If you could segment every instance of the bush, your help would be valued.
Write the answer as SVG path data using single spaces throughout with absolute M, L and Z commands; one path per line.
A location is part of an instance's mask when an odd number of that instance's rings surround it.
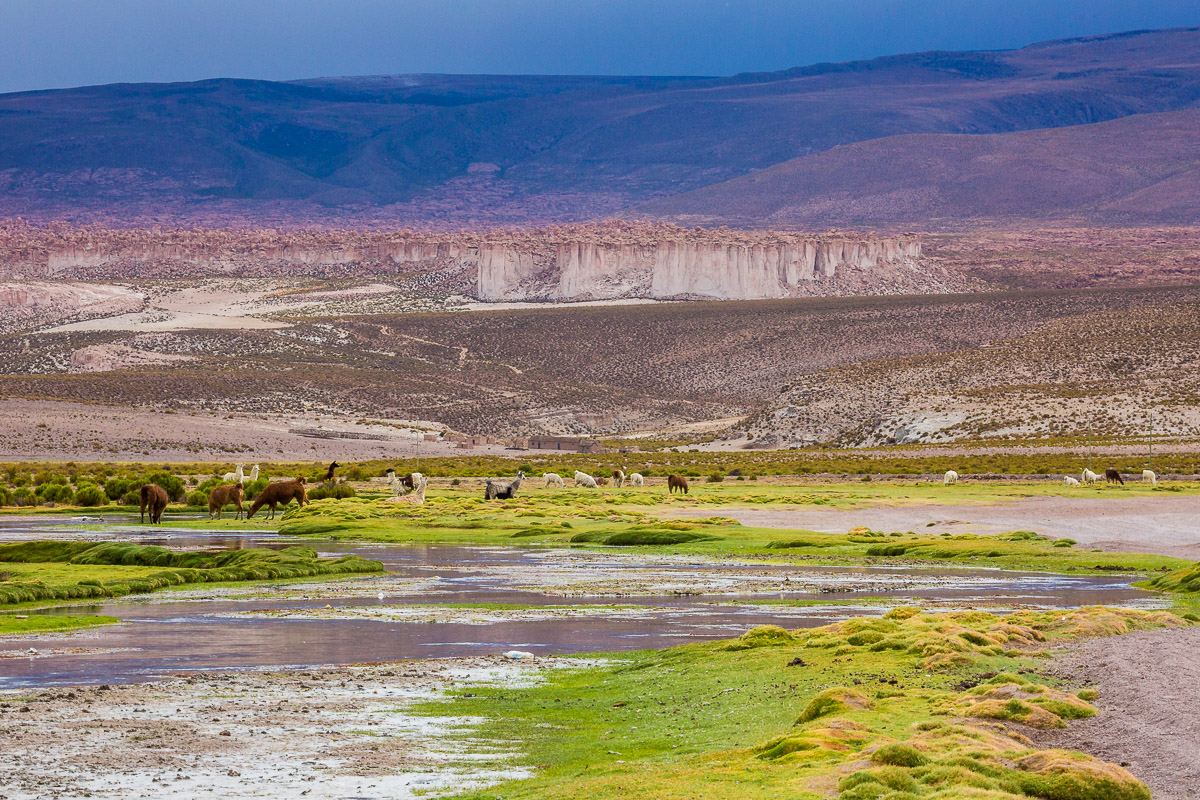
M 74 501 L 78 506 L 91 507 L 106 505 L 109 501 L 106 493 L 97 486 L 93 484 L 84 484 L 75 494 Z
M 208 508 L 209 492 L 197 489 L 187 495 L 187 505 L 193 507 Z
M 131 482 L 129 479 L 113 477 L 107 480 L 104 484 L 104 491 L 108 498 L 113 501 L 121 499 L 131 488 Z
M 48 482 L 37 486 L 36 495 L 42 503 L 61 503 L 66 504 L 72 502 L 74 494 L 69 485 L 55 482 Z
M 131 489 L 122 496 L 121 502 L 123 505 L 136 507 L 140 505 L 140 487 L 136 489 Z
M 718 472 L 715 472 L 707 476 L 706 482 L 711 483 L 720 483 L 724 481 L 724 475 Z
M 356 492 L 353 487 L 346 484 L 337 484 L 327 488 L 322 486 L 306 493 L 309 500 L 315 500 L 331 498 L 336 499 L 344 499 L 356 496 Z
M 5 506 L 14 505 L 13 498 L 13 494 L 7 488 L 0 486 L 0 506 Z
M 450 485 L 453 486 L 457 486 L 461 485 L 461 481 L 460 479 L 456 477 L 451 480 Z
M 251 502 L 256 498 L 269 483 L 269 478 L 265 475 L 260 474 L 259 478 L 253 482 L 245 484 L 243 488 L 243 496 L 246 501 Z
M 35 493 L 27 487 L 23 487 L 16 489 L 13 493 L 13 505 L 21 507 L 30 506 L 34 506 L 38 505 L 38 499 Z

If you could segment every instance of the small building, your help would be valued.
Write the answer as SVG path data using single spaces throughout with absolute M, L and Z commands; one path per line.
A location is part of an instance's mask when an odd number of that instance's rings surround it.
M 589 454 L 604 453 L 603 447 L 598 440 L 575 437 L 556 436 L 542 435 L 534 435 L 527 440 L 527 448 L 537 450 L 548 450 Z

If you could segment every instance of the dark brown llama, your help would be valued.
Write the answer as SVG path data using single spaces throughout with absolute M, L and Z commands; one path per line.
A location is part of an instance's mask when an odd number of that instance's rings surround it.
M 676 474 L 672 474 L 668 476 L 668 481 L 669 492 L 673 494 L 677 489 L 686 495 L 688 492 L 688 482 L 684 477 Z
M 141 521 L 144 525 L 146 512 L 149 511 L 151 524 L 159 524 L 163 513 L 168 503 L 168 496 L 165 490 L 155 484 L 144 484 L 140 490 L 140 501 Z
M 322 479 L 322 483 L 326 483 L 333 480 L 335 469 L 341 466 L 338 462 L 334 461 L 328 465 L 327 471 Z
M 244 512 L 242 503 L 243 499 L 243 487 L 239 484 L 231 484 L 214 487 L 209 493 L 209 519 L 221 519 L 221 514 L 224 506 L 231 504 L 235 505 L 237 510 L 235 519 L 241 519 Z
M 298 506 L 304 506 L 308 501 L 303 478 L 286 481 L 280 481 L 269 483 L 255 499 L 246 515 L 247 519 L 252 518 L 257 511 L 264 505 L 269 505 L 269 513 L 266 519 L 273 519 L 278 505 L 287 506 L 293 499 L 297 501 Z
M 1112 467 L 1105 470 L 1106 483 L 1119 483 L 1120 485 L 1124 485 L 1124 480 L 1118 471 Z

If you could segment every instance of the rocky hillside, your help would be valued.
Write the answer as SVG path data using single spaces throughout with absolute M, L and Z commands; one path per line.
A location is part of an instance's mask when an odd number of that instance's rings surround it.
M 356 277 L 404 274 L 431 291 L 458 292 L 486 300 L 600 300 L 628 298 L 685 299 L 757 299 L 805 296 L 937 293 L 962 291 L 969 283 L 954 272 L 925 263 L 918 238 L 686 229 L 666 224 L 610 223 L 517 231 L 447 234 L 293 231 L 174 230 L 170 231 L 123 230 L 57 225 L 41 228 L 14 223 L 0 226 L 0 278 L 103 280 L 221 276 L 285 276 Z

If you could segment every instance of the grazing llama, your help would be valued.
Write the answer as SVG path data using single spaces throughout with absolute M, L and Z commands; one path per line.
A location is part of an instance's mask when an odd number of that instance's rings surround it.
M 409 473 L 401 477 L 397 475 L 393 469 L 388 469 L 386 475 L 388 485 L 392 490 L 395 496 L 402 496 L 407 495 L 413 492 L 419 484 L 423 475 L 418 472 Z
M 565 488 L 565 484 L 561 476 L 555 473 L 544 473 L 542 477 L 543 477 L 545 483 L 544 488 L 548 489 L 552 487 L 559 488 Z
M 1156 475 L 1152 470 L 1147 469 L 1142 471 L 1142 481 L 1144 482 L 1149 481 L 1153 486 L 1157 486 L 1157 479 Z
M 257 511 L 264 505 L 269 505 L 269 513 L 266 519 L 273 519 L 278 505 L 286 506 L 294 499 L 300 507 L 308 503 L 306 491 L 303 478 L 296 479 L 273 482 L 267 485 L 254 501 L 246 515 L 247 519 L 252 518 Z
M 1119 483 L 1120 485 L 1124 485 L 1124 480 L 1118 471 L 1112 467 L 1105 470 L 1105 478 L 1107 483 Z
M 673 494 L 678 489 L 684 494 L 688 494 L 689 489 L 687 480 L 683 476 L 675 474 L 670 474 L 667 479 L 669 492 Z
M 239 484 L 230 484 L 214 487 L 209 494 L 209 520 L 220 519 L 224 506 L 231 504 L 235 505 L 237 510 L 235 519 L 241 519 L 244 513 L 243 504 L 243 487 Z
M 577 487 L 582 486 L 585 488 L 598 488 L 598 485 L 595 479 L 591 476 L 581 471 L 577 470 L 574 475 L 574 486 Z
M 244 482 L 243 464 L 239 463 L 235 465 L 235 471 L 231 472 L 225 473 L 222 480 L 227 483 L 232 482 L 236 482 L 240 484 Z
M 145 524 L 145 514 L 149 511 L 151 524 L 160 524 L 161 517 L 168 503 L 168 496 L 165 490 L 155 484 L 144 484 L 140 490 L 140 501 L 141 523 Z
M 631 487 L 642 488 L 644 485 L 644 477 L 639 473 L 634 472 L 629 475 L 629 483 Z
M 1097 473 L 1093 472 L 1088 468 L 1085 468 L 1081 474 L 1081 481 L 1085 484 L 1094 484 L 1098 482 L 1100 477 Z
M 612 473 L 612 479 L 616 488 L 622 488 L 624 485 L 626 476 L 623 470 L 619 469 L 615 469 Z
M 1080 481 L 1072 476 L 1064 476 L 1064 484 L 1069 487 L 1076 486 L 1080 486 Z
M 944 474 L 943 485 L 949 485 L 957 483 L 959 476 L 957 472 L 953 470 L 949 470 Z

